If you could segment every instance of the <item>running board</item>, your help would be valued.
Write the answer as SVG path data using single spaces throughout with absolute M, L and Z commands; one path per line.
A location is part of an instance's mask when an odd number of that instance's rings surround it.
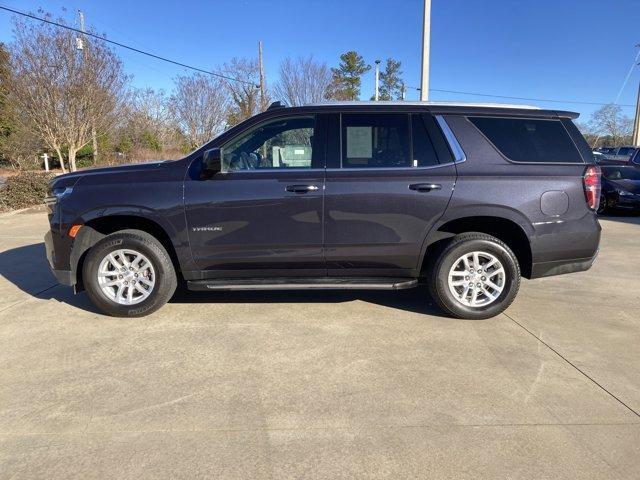
M 373 278 L 346 278 L 313 277 L 309 278 L 260 278 L 218 279 L 187 281 L 187 289 L 194 291 L 228 291 L 251 290 L 283 290 L 332 289 L 392 290 L 408 289 L 418 286 L 418 280 L 410 278 L 391 278 L 387 277 Z

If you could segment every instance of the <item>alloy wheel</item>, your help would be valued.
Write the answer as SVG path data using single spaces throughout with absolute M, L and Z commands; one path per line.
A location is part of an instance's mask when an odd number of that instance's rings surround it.
M 479 251 L 474 251 L 463 255 L 454 262 L 449 272 L 448 279 L 448 286 L 455 299 L 460 303 L 468 307 L 483 307 L 489 305 L 498 299 L 505 287 L 506 276 L 505 269 L 497 257 L 490 253 Z
M 137 251 L 129 249 L 121 249 L 108 253 L 99 264 L 97 276 L 100 289 L 107 298 L 121 305 L 133 305 L 141 302 L 150 296 L 156 283 L 155 269 L 151 261 L 144 255 Z

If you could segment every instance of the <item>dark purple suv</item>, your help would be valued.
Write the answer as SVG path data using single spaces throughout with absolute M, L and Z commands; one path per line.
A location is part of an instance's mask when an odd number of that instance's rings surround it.
M 502 312 L 515 298 L 522 277 L 533 278 L 587 270 L 597 255 L 601 229 L 595 213 L 599 200 L 600 178 L 589 147 L 572 121 L 578 114 L 523 106 L 398 102 L 327 103 L 289 108 L 278 104 L 232 128 L 183 159 L 93 170 L 59 176 L 52 182 L 48 199 L 51 229 L 45 237 L 50 266 L 60 282 L 86 290 L 92 301 L 106 313 L 118 316 L 143 316 L 156 310 L 171 298 L 179 280 L 192 290 L 333 289 L 403 289 L 428 287 L 431 297 L 451 316 L 473 319 L 488 318 Z

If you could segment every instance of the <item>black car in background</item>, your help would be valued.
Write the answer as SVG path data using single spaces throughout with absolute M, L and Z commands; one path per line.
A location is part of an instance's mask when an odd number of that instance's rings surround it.
M 600 229 L 596 213 L 600 190 L 600 175 L 588 145 L 574 124 L 575 113 L 523 106 L 405 102 L 342 102 L 288 108 L 278 104 L 232 128 L 180 160 L 90 170 L 59 176 L 51 183 L 48 200 L 50 229 L 45 240 L 49 263 L 59 282 L 86 290 L 93 303 L 111 315 L 135 317 L 152 313 L 170 299 L 179 280 L 192 290 L 388 289 L 428 288 L 433 299 L 450 315 L 471 319 L 489 318 L 507 309 L 517 294 L 521 277 L 534 278 L 587 270 L 598 254 Z
M 621 165 L 628 164 L 631 158 L 637 154 L 640 148 L 632 146 L 621 146 L 623 147 L 604 148 L 599 150 L 603 156 L 599 164 L 603 165 L 607 164 L 614 165 Z
M 640 148 L 638 148 L 635 153 L 629 160 L 628 165 L 637 168 L 635 169 L 640 169 Z
M 610 166 L 604 165 L 600 167 L 602 172 L 601 189 L 601 197 L 598 211 L 599 215 L 617 208 L 634 210 L 640 212 L 640 169 L 629 166 Z

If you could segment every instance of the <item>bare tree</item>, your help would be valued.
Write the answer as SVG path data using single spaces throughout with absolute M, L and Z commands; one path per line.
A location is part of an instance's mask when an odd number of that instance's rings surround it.
M 280 77 L 279 81 L 274 88 L 274 97 L 279 100 L 285 101 L 288 105 L 296 106 L 320 102 L 324 100 L 327 89 L 331 82 L 332 78 L 331 73 L 326 64 L 315 61 L 312 55 L 306 58 L 300 56 L 295 60 L 288 58 L 284 59 L 280 65 Z
M 225 129 L 226 125 L 226 118 L 229 107 L 229 102 L 225 86 L 222 81 L 214 77 L 199 73 L 189 76 L 177 76 L 175 91 L 171 98 L 171 106 L 175 119 L 186 136 L 190 147 L 195 148 L 203 144 Z
M 621 145 L 629 142 L 631 135 L 633 124 L 632 119 L 622 113 L 622 108 L 614 104 L 608 104 L 593 113 L 588 124 L 588 129 L 591 134 L 595 135 L 594 146 L 601 137 L 607 137 L 613 144 L 613 146 Z
M 162 151 L 175 142 L 175 134 L 178 127 L 172 114 L 170 100 L 163 90 L 156 91 L 150 88 L 138 89 L 131 92 L 126 110 L 126 117 L 127 121 L 124 129 L 136 147 L 142 147 L 141 143 L 152 143 L 155 150 Z
M 233 125 L 260 112 L 260 91 L 257 86 L 260 73 L 258 61 L 254 59 L 238 58 L 233 57 L 231 61 L 225 64 L 223 68 L 225 74 L 240 81 L 225 80 L 225 84 L 231 101 L 228 116 L 228 124 Z M 269 98 L 265 98 L 264 104 L 269 105 Z
M 73 172 L 76 168 L 76 152 L 91 141 L 92 127 L 101 132 L 107 130 L 114 124 L 126 79 L 121 62 L 114 52 L 99 40 L 84 39 L 84 52 L 78 52 L 74 33 L 46 24 L 36 24 L 14 20 L 15 40 L 11 48 L 11 61 L 14 75 L 11 94 L 16 106 L 27 119 L 31 127 L 50 148 L 56 151 L 62 167 L 65 172 L 63 150 L 67 150 L 69 167 Z

